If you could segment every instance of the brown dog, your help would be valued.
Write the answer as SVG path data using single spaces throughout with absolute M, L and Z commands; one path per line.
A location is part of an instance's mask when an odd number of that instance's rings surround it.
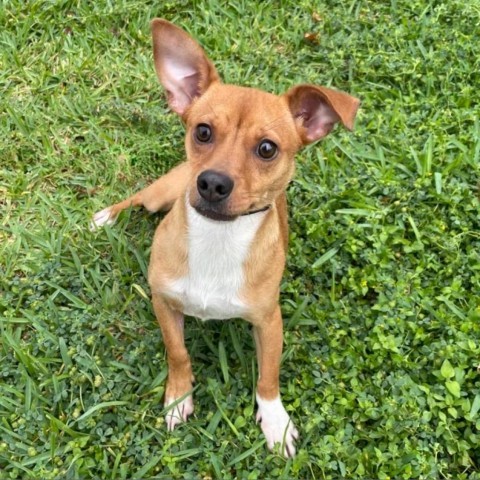
M 154 57 L 157 74 L 167 93 L 169 106 L 185 121 L 187 160 L 132 197 L 97 213 L 93 220 L 94 227 L 113 222 L 120 211 L 131 206 L 142 206 L 151 212 L 170 210 L 158 227 L 154 237 L 149 270 L 149 277 L 154 309 L 164 338 L 169 368 L 164 405 L 171 407 L 166 416 L 167 427 L 171 430 L 193 412 L 192 385 L 193 377 L 190 359 L 184 343 L 184 314 L 204 319 L 226 319 L 241 317 L 252 323 L 258 358 L 259 372 L 256 396 L 258 407 L 257 417 L 270 448 L 279 443 L 285 456 L 293 456 L 298 433 L 281 402 L 279 392 L 279 371 L 282 348 L 282 319 L 279 304 L 279 289 L 287 248 L 287 218 L 285 190 L 294 173 L 294 155 L 300 147 L 325 137 L 338 121 L 351 130 L 360 101 L 345 93 L 311 85 L 298 85 L 279 97 L 254 89 L 222 84 L 215 68 L 202 49 L 187 33 L 165 20 L 155 19 L 152 23 Z

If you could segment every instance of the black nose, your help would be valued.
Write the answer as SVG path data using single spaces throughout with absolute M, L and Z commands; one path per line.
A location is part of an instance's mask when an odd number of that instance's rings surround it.
M 228 197 L 232 191 L 234 186 L 233 180 L 228 176 L 222 173 L 212 170 L 206 170 L 197 177 L 197 189 L 202 198 L 210 202 L 218 202 Z

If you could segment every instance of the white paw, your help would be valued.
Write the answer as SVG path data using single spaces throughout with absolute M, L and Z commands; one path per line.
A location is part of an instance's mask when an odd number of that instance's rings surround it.
M 258 406 L 256 419 L 261 425 L 262 430 L 267 441 L 268 448 L 272 450 L 277 443 L 281 445 L 281 451 L 285 457 L 293 457 L 296 452 L 294 443 L 298 436 L 298 432 L 285 409 L 279 397 L 273 400 L 264 400 L 257 394 L 256 398 Z
M 93 231 L 105 225 L 110 225 L 115 223 L 116 217 L 112 217 L 111 207 L 108 207 L 94 214 L 92 220 L 90 224 L 90 230 Z
M 167 398 L 164 405 L 166 408 L 170 405 L 174 404 L 168 411 L 165 417 L 166 422 L 168 431 L 173 431 L 176 426 L 181 423 L 187 421 L 188 416 L 192 414 L 194 410 L 193 398 L 192 395 L 189 395 L 178 403 L 176 403 L 179 399 Z

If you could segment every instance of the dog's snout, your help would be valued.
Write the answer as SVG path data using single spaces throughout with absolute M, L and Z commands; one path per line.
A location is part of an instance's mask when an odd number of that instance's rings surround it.
M 218 202 L 228 197 L 232 191 L 234 186 L 234 181 L 228 176 L 220 172 L 213 170 L 206 170 L 197 177 L 197 189 L 202 198 L 209 202 Z

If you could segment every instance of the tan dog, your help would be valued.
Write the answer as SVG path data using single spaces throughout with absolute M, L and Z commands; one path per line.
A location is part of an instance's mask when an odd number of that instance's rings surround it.
M 164 406 L 172 406 L 165 417 L 169 431 L 193 413 L 192 385 L 193 377 L 190 359 L 184 343 L 184 314 L 205 319 L 244 318 L 252 324 L 258 359 L 259 373 L 256 396 L 258 407 L 257 417 L 270 449 L 278 442 L 285 456 L 293 456 L 298 433 L 281 402 L 279 392 L 279 371 L 282 348 L 282 319 L 279 304 L 279 287 L 285 262 L 288 234 L 285 190 L 294 173 L 294 156 L 299 148 L 326 136 L 338 121 L 351 130 L 360 101 L 345 93 L 311 85 L 298 85 L 280 97 L 254 89 L 222 84 L 215 68 L 202 49 L 187 33 L 165 20 L 155 19 L 152 23 L 154 57 L 157 76 L 167 92 L 169 105 L 185 122 L 187 160 L 132 197 L 94 215 L 94 227 L 113 222 L 121 211 L 131 206 L 142 206 L 151 212 L 170 210 L 157 228 L 153 243 L 148 278 L 152 293 L 153 305 L 163 336 L 168 358 L 168 376 Z

